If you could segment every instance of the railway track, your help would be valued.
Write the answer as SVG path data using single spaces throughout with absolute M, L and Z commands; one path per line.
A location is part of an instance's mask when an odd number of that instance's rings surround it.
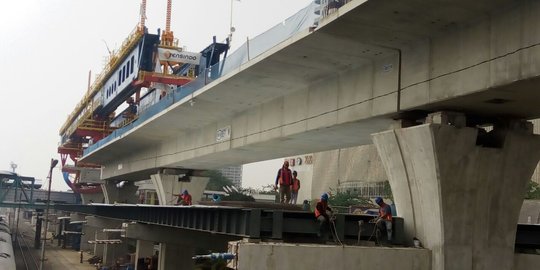
M 17 232 L 17 238 L 16 245 L 17 243 L 19 253 L 22 260 L 18 260 L 23 263 L 17 263 L 17 270 L 39 270 L 39 261 L 36 257 L 32 246 L 29 246 L 28 241 L 26 238 L 25 234 L 21 232 Z

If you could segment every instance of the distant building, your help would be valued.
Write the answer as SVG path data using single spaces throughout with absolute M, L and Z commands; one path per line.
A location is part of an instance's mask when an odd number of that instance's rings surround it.
M 241 187 L 242 183 L 242 166 L 230 166 L 232 167 L 227 167 L 217 170 L 220 171 L 223 176 L 231 180 L 236 187 Z

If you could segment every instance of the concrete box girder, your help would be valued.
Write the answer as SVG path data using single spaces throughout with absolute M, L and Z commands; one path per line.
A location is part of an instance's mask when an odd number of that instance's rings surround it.
M 522 116 L 540 115 L 540 110 L 532 105 L 527 80 L 509 68 L 516 65 L 527 66 L 521 73 L 535 76 L 534 68 L 540 59 L 532 53 L 534 48 L 523 47 L 533 41 L 503 43 L 523 24 L 529 32 L 534 32 L 533 12 L 525 13 L 527 9 L 540 10 L 540 7 L 508 1 L 460 1 L 444 2 L 416 1 L 351 1 L 351 2 L 321 21 L 320 26 L 313 31 L 303 31 L 243 65 L 236 71 L 214 81 L 99 149 L 85 156 L 83 160 L 105 165 L 101 178 L 122 180 L 142 172 L 161 167 L 177 167 L 199 169 L 210 169 L 285 156 L 359 145 L 369 142 L 369 134 L 384 130 L 399 110 L 431 110 L 451 108 L 460 111 L 490 114 L 516 114 Z M 216 129 L 232 126 L 232 139 L 221 142 L 215 141 Z M 530 56 L 516 62 L 514 55 L 504 54 L 517 48 Z M 518 101 L 502 104 L 485 103 L 491 98 L 499 98 L 500 92 L 503 100 Z M 402 53 L 402 75 L 399 83 L 399 69 L 398 48 Z M 492 47 L 488 55 L 482 49 L 486 44 Z M 483 33 L 486 28 L 495 29 L 500 32 Z M 527 15 L 524 21 L 514 19 L 521 14 Z M 483 82 L 489 76 L 503 79 Z M 192 107 L 188 102 L 192 97 L 196 102 Z M 483 74 L 483 79 L 472 79 Z M 537 84 L 531 80 L 530 88 Z

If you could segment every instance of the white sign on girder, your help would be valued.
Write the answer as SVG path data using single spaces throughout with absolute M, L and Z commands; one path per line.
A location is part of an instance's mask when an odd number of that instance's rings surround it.
M 197 53 L 178 50 L 176 49 L 172 49 L 158 48 L 159 60 L 161 61 L 165 61 L 183 63 L 194 64 L 198 64 L 200 63 L 201 53 Z

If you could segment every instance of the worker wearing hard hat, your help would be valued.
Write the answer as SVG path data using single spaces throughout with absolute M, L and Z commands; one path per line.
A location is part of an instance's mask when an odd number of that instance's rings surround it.
M 279 187 L 279 193 L 280 203 L 290 203 L 291 195 L 291 190 L 292 180 L 293 178 L 291 170 L 289 168 L 289 163 L 286 159 L 282 166 L 278 171 L 275 182 L 275 189 L 278 189 L 278 185 Z
M 178 205 L 192 205 L 192 197 L 189 193 L 188 190 L 184 190 L 182 194 L 176 195 L 174 196 L 178 196 L 177 206 Z
M 316 203 L 315 212 L 315 216 L 317 219 L 319 223 L 319 231 L 317 235 L 324 241 L 328 239 L 328 233 L 330 229 L 329 225 L 330 219 L 329 212 L 330 214 L 332 213 L 332 209 L 328 206 L 328 199 L 329 197 L 327 193 L 323 193 L 321 196 L 320 201 Z
M 379 209 L 379 213 L 376 221 L 376 225 L 378 229 L 382 232 L 386 231 L 387 233 L 387 239 L 389 243 L 392 241 L 392 215 L 391 208 L 388 204 L 384 203 L 383 199 L 381 197 L 377 197 L 376 199 L 375 197 L 375 203 L 380 207 Z

